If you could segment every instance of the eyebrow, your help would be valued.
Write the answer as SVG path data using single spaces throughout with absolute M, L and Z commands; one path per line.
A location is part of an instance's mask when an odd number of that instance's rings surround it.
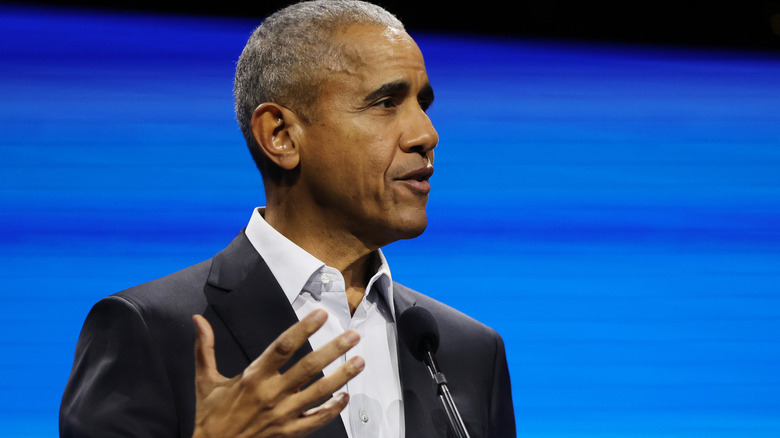
M 365 102 L 370 102 L 375 100 L 381 97 L 403 93 L 407 92 L 411 87 L 409 83 L 405 81 L 396 81 L 394 82 L 386 83 L 367 95 L 364 99 Z
M 363 100 L 368 103 L 385 96 L 407 93 L 412 88 L 409 82 L 401 80 L 388 83 L 381 86 L 367 95 Z M 418 98 L 427 102 L 432 102 L 434 97 L 433 89 L 427 81 L 423 86 L 418 94 Z
M 426 109 L 433 103 L 434 99 L 434 92 L 432 87 L 430 83 L 426 82 L 418 94 L 418 101 L 426 103 Z

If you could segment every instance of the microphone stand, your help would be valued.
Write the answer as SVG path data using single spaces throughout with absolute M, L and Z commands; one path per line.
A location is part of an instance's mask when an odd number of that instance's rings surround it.
M 451 427 L 457 438 L 470 438 L 463 421 L 460 415 L 447 385 L 446 379 L 443 373 L 439 371 L 435 358 L 431 350 L 430 345 L 426 341 L 424 361 L 432 377 L 437 385 L 439 398 L 446 413 Z

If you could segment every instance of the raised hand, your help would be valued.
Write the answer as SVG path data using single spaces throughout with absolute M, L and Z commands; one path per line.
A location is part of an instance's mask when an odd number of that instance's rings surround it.
M 195 350 L 196 398 L 196 412 L 194 438 L 271 437 L 300 437 L 305 436 L 333 420 L 348 403 L 347 393 L 332 394 L 363 370 L 364 362 L 361 357 L 353 357 L 333 373 L 318 380 L 303 390 L 299 389 L 321 372 L 323 368 L 357 344 L 360 335 L 353 330 L 348 330 L 321 348 L 308 354 L 283 374 L 278 371 L 290 358 L 327 319 L 327 312 L 317 309 L 284 332 L 255 360 L 239 375 L 233 378 L 224 377 L 217 370 L 214 348 L 214 336 L 210 324 L 200 315 L 193 316 L 197 331 Z

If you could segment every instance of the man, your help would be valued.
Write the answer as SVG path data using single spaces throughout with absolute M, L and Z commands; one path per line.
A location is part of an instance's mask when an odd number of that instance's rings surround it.
M 425 111 L 434 99 L 421 52 L 396 18 L 375 5 L 349 0 L 300 3 L 272 15 L 253 33 L 238 62 L 235 85 L 237 119 L 265 183 L 267 207 L 255 210 L 246 229 L 224 250 L 211 259 L 161 279 L 119 293 L 98 302 L 88 316 L 78 343 L 73 370 L 63 398 L 60 416 L 60 436 L 227 437 L 306 436 L 329 437 L 445 437 L 449 426 L 425 365 L 415 359 L 396 333 L 396 318 L 409 307 L 422 306 L 433 314 L 442 332 L 437 357 L 471 437 L 514 437 L 514 419 L 503 342 L 493 330 L 446 306 L 392 281 L 381 247 L 399 239 L 416 237 L 427 227 L 426 206 L 438 137 Z

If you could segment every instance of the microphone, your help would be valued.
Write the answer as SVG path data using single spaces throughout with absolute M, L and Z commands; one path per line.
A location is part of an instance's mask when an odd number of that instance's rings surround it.
M 449 421 L 451 427 L 457 438 L 470 438 L 447 385 L 446 377 L 438 368 L 435 358 L 435 354 L 439 345 L 439 335 L 438 326 L 434 317 L 427 309 L 420 307 L 410 307 L 400 315 L 397 326 L 400 338 L 410 350 L 414 357 L 425 363 L 431 376 L 438 388 L 438 395 Z

